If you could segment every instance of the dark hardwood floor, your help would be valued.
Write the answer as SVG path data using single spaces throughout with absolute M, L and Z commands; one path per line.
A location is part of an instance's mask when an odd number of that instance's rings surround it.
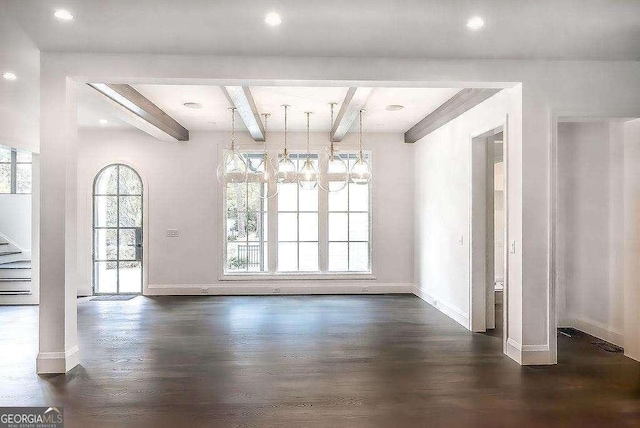
M 609 427 L 640 426 L 640 364 L 615 353 L 608 353 L 592 345 L 590 336 L 559 337 L 559 365 L 544 367 L 521 367 L 502 354 L 500 334 L 472 334 L 416 297 L 404 295 L 373 296 L 166 297 L 136 298 L 130 301 L 79 302 L 79 329 L 82 366 L 65 375 L 42 378 L 34 374 L 37 348 L 37 307 L 0 307 L 0 406 L 64 405 L 67 427 L 225 427 L 230 426 L 283 427 L 523 427 L 542 426 Z

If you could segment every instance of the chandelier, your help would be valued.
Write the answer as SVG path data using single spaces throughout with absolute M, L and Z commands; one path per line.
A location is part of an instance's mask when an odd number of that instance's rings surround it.
M 259 198 L 266 199 L 271 198 L 277 195 L 279 190 L 277 178 L 277 168 L 274 164 L 274 161 L 268 152 L 267 147 L 268 125 L 268 118 L 271 114 L 263 113 L 265 132 L 264 149 L 262 159 L 257 168 L 255 174 L 257 182 L 261 184 L 261 190 L 259 194 Z
M 277 183 L 284 184 L 295 183 L 297 178 L 296 173 L 296 167 L 289 157 L 289 154 L 287 150 L 287 112 L 289 105 L 281 105 L 284 109 L 284 148 L 282 154 L 280 154 L 277 169 Z
M 236 183 L 242 183 L 247 181 L 247 164 L 243 156 L 235 146 L 235 116 L 236 108 L 234 107 L 229 109 L 232 113 L 232 122 L 231 141 L 230 148 L 224 150 L 223 152 L 222 159 L 217 168 L 217 177 L 219 182 L 223 184 Z
M 319 179 L 318 184 L 320 188 L 328 192 L 336 192 L 345 188 L 349 182 L 349 170 L 347 164 L 342 157 L 331 138 L 331 131 L 334 121 L 334 107 L 337 103 L 330 103 L 331 111 L 331 117 L 329 137 L 330 146 L 325 149 L 325 153 L 319 164 Z
M 350 174 L 351 182 L 360 185 L 367 185 L 371 179 L 371 171 L 370 166 L 365 157 L 363 151 L 363 115 L 364 109 L 361 109 L 359 113 L 359 152 L 356 161 L 352 167 Z

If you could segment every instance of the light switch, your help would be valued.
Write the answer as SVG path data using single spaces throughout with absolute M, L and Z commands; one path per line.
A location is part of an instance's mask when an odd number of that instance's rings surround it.
M 515 254 L 516 252 L 516 242 L 517 241 L 514 240 L 510 241 L 510 252 L 511 254 Z
M 166 232 L 166 237 L 175 238 L 179 237 L 179 230 L 177 229 L 167 229 Z

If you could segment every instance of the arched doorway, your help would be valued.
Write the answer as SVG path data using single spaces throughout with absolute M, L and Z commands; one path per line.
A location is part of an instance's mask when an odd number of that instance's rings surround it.
M 142 292 L 143 264 L 143 185 L 139 174 L 131 167 L 121 164 L 113 164 L 103 168 L 95 177 L 93 190 L 93 294 L 138 294 Z

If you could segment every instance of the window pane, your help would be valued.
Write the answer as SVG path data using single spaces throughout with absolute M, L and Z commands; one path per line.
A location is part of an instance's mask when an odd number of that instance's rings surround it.
M 278 243 L 278 271 L 282 271 L 284 272 L 297 270 L 297 243 Z
M 227 257 L 226 270 L 231 272 L 238 271 L 246 271 L 248 262 L 245 258 L 240 257 L 240 251 L 239 247 L 247 244 L 235 242 L 233 243 L 229 242 L 227 245 Z
M 131 168 L 121 165 L 119 168 L 120 179 L 119 186 L 120 184 L 119 193 L 125 195 L 138 195 L 142 194 L 142 184 L 138 176 Z
M 226 203 L 227 211 L 246 211 L 246 184 L 228 184 L 226 191 Z
M 117 257 L 117 229 L 96 229 L 94 238 L 95 258 L 97 260 L 115 260 Z
M 329 192 L 328 197 L 328 203 L 329 211 L 343 211 L 343 212 L 348 210 L 348 188 L 346 185 L 345 188 L 339 191 L 335 192 Z
M 121 229 L 120 232 L 119 255 L 119 260 L 136 260 L 136 234 L 135 229 Z
M 299 229 L 300 241 L 318 241 L 318 213 L 299 213 Z
M 227 229 L 227 241 L 242 241 L 246 239 L 246 231 L 245 220 L 246 218 L 244 213 L 227 213 L 226 225 Z
M 303 242 L 298 245 L 300 245 L 299 252 L 300 252 L 299 257 L 299 271 L 318 271 L 318 243 Z
M 116 165 L 105 168 L 100 174 L 96 180 L 95 185 L 95 194 L 106 195 L 113 195 L 117 194 L 117 167 Z
M 95 223 L 95 227 L 117 227 L 117 196 L 96 196 L 94 209 Z
M 0 162 L 11 162 L 11 151 L 10 149 L 0 148 Z
M 278 196 L 278 211 L 297 211 L 297 194 L 298 184 L 294 183 L 284 184 L 280 185 Z
M 263 216 L 266 216 L 266 213 L 258 212 L 248 212 L 247 215 L 247 225 L 248 241 L 262 241 L 267 240 L 267 230 L 262 227 L 267 223 L 263 220 Z
M 142 198 L 138 196 L 120 196 L 120 216 L 119 221 L 121 227 L 141 227 L 142 223 Z
M 94 262 L 94 281 L 97 293 L 117 293 L 117 262 Z
M 248 189 L 248 210 L 253 211 L 264 211 L 263 204 L 265 199 L 260 198 L 262 184 L 258 183 L 247 183 L 246 185 Z
M 247 270 L 256 272 L 264 270 L 264 260 L 263 252 L 266 246 L 265 243 L 257 242 L 253 242 L 246 245 L 240 245 L 240 256 L 247 261 Z
M 293 213 L 278 213 L 278 241 L 296 241 L 298 236 L 297 229 L 297 214 Z M 277 255 L 280 257 L 280 254 Z
M 16 161 L 19 163 L 31 163 L 32 161 L 32 153 L 30 152 L 22 151 L 18 150 L 16 153 Z
M 32 164 L 16 164 L 16 193 L 26 194 L 31 193 L 32 189 Z
M 366 213 L 351 213 L 349 216 L 349 241 L 369 241 L 369 215 Z
M 318 187 L 314 188 L 316 189 L 310 190 L 305 190 L 301 189 L 299 192 L 300 203 L 299 208 L 300 211 L 318 211 Z
M 329 245 L 329 256 L 328 260 L 329 264 L 328 267 L 329 271 L 348 271 L 348 243 L 338 242 L 330 242 Z
M 348 215 L 345 213 L 329 213 L 329 241 L 348 241 Z
M 0 164 L 0 193 L 11 193 L 11 164 Z
M 135 261 L 133 262 L 119 262 L 119 275 L 120 293 L 141 293 L 142 275 L 142 267 L 141 262 Z
M 351 183 L 349 186 L 349 211 L 369 211 L 369 185 L 360 185 Z
M 352 271 L 361 271 L 359 272 L 369 271 L 369 247 L 368 243 L 349 243 L 349 270 Z

